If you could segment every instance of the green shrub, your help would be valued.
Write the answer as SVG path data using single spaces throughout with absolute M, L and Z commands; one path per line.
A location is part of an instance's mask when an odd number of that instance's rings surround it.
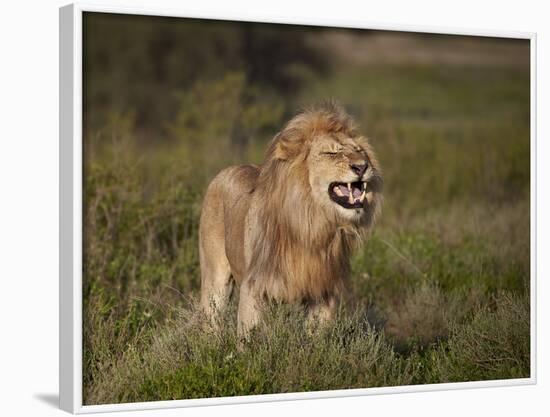
M 530 376 L 530 311 L 527 296 L 521 296 L 506 294 L 501 294 L 494 299 L 492 305 L 488 305 L 479 309 L 467 325 L 454 324 L 448 343 L 438 351 L 435 361 L 435 368 L 440 376 L 439 381 L 455 382 L 469 380 L 489 380 L 515 378 L 525 378 Z

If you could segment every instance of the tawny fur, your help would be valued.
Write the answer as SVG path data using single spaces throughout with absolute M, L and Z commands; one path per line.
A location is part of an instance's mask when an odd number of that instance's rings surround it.
M 261 166 L 246 165 L 227 168 L 216 176 L 206 191 L 200 222 L 199 242 L 201 269 L 201 303 L 207 314 L 213 318 L 226 304 L 235 282 L 240 286 L 239 313 L 239 331 L 244 334 L 257 323 L 263 303 L 268 300 L 308 305 L 312 315 L 325 319 L 331 319 L 337 301 L 343 292 L 350 269 L 350 255 L 372 227 L 381 205 L 381 171 L 373 151 L 367 139 L 356 132 L 351 118 L 334 104 L 298 113 L 269 144 L 264 162 Z M 352 182 L 358 179 L 349 166 L 355 164 L 367 163 L 368 168 L 360 180 L 367 182 L 368 198 L 361 209 L 344 209 L 329 199 L 328 184 L 335 182 Z

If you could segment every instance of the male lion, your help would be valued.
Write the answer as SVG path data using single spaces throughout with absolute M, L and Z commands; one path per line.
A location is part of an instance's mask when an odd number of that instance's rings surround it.
M 232 166 L 221 171 L 210 184 L 205 195 L 200 222 L 199 240 L 201 275 L 201 305 L 211 319 L 226 306 L 235 282 L 240 285 L 238 313 L 238 332 L 243 337 L 258 322 L 262 305 L 267 300 L 291 303 L 303 303 L 308 309 L 310 317 L 325 320 L 332 318 L 350 269 L 349 261 L 352 250 L 371 227 L 380 208 L 382 179 L 379 165 L 367 138 L 357 133 L 349 116 L 338 106 L 331 104 L 297 114 L 270 142 L 264 162 L 259 166 L 250 165 Z

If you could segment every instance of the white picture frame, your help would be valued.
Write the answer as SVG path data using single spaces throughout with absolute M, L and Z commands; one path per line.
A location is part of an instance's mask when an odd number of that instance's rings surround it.
M 402 25 L 397 26 L 371 22 L 362 23 L 334 20 L 278 19 L 260 14 L 238 15 L 207 13 L 189 13 L 184 10 L 165 10 L 153 8 L 140 8 L 101 6 L 83 3 L 76 3 L 59 8 L 60 92 L 60 146 L 59 150 L 60 164 L 60 244 L 59 323 L 60 329 L 59 376 L 60 406 L 63 410 L 77 414 L 113 411 L 123 411 L 276 401 L 369 395 L 456 389 L 529 385 L 536 383 L 536 258 L 536 101 L 536 34 L 521 32 L 503 32 L 410 26 Z M 313 392 L 272 394 L 252 396 L 194 399 L 97 405 L 83 405 L 82 394 L 82 184 L 83 177 L 82 156 L 82 17 L 84 12 L 97 12 L 257 22 L 299 24 L 322 26 L 480 36 L 527 39 L 530 43 L 531 57 L 531 110 L 530 114 L 531 138 L 531 202 L 530 232 L 531 248 L 531 323 L 531 372 L 529 378 L 488 381 L 483 381 L 340 390 Z

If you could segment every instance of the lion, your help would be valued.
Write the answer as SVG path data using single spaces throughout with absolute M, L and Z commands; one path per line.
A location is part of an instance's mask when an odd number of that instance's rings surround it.
M 337 104 L 327 104 L 298 113 L 271 141 L 262 164 L 232 166 L 221 171 L 210 183 L 204 196 L 199 229 L 199 245 L 201 276 L 201 306 L 212 322 L 226 306 L 235 284 L 239 285 L 238 334 L 244 337 L 260 320 L 262 308 L 267 302 L 300 303 L 306 307 L 310 318 L 325 322 L 333 318 L 350 272 L 350 257 L 352 252 L 367 235 L 380 211 L 382 182 L 381 169 L 368 139 L 358 133 L 351 117 Z

